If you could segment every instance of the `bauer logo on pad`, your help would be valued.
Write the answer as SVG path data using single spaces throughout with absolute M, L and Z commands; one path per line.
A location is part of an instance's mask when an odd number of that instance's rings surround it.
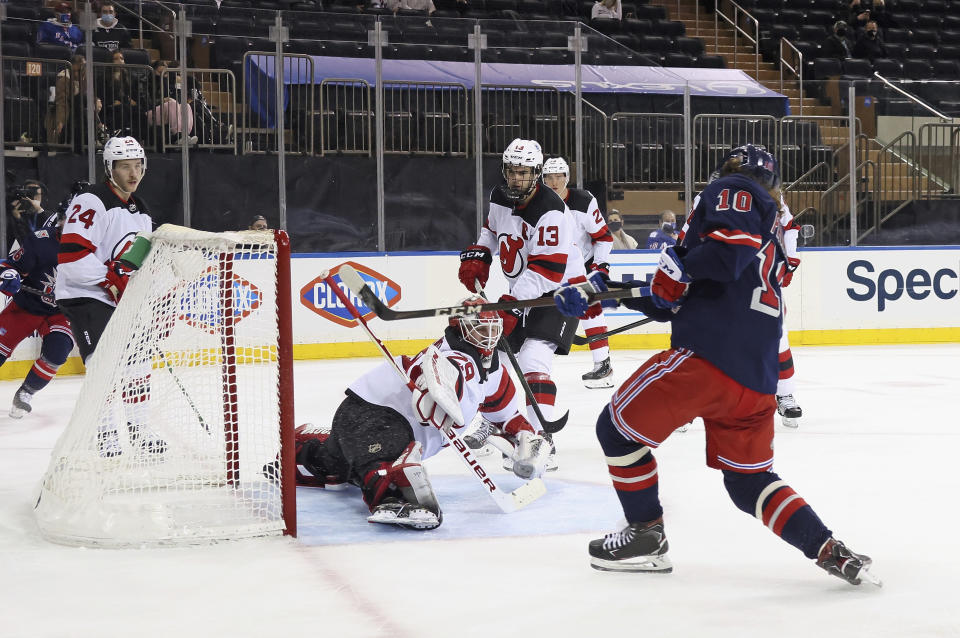
M 339 325 L 350 327 L 356 326 L 357 322 L 334 293 L 323 278 L 318 276 L 303 287 L 300 292 L 300 303 L 325 318 Z M 369 287 L 383 303 L 390 307 L 394 306 L 401 298 L 401 287 L 387 277 L 368 267 L 354 262 L 349 261 L 344 263 L 353 267 Z M 348 296 L 366 321 L 376 315 L 341 282 L 338 272 L 341 266 L 339 265 L 330 271 L 330 276 Z

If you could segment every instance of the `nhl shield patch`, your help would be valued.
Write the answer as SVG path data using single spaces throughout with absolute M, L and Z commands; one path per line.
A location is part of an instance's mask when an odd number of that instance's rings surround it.
M 338 272 L 343 265 L 349 265 L 353 267 L 368 286 L 385 305 L 392 307 L 401 300 L 401 287 L 389 278 L 368 267 L 352 261 L 348 261 L 330 270 L 330 277 L 350 299 L 365 321 L 376 315 L 363 302 L 360 298 L 355 296 L 346 285 L 341 282 Z M 301 304 L 321 316 L 341 326 L 354 327 L 358 323 L 322 277 L 318 276 L 303 287 L 300 292 L 300 300 Z

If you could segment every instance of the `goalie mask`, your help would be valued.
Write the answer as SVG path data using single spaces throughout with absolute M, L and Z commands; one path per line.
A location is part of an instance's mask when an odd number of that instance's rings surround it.
M 483 359 L 484 365 L 487 365 L 494 352 L 502 334 L 503 326 L 502 320 L 496 311 L 485 311 L 477 314 L 452 318 L 450 324 L 459 327 L 463 339 L 478 349 Z M 472 296 L 463 301 L 462 305 L 481 305 L 489 302 L 481 296 Z
M 522 201 L 531 194 L 534 190 L 543 168 L 543 155 L 540 144 L 533 140 L 525 140 L 518 138 L 510 143 L 502 155 L 502 174 L 507 183 L 500 188 L 502 192 L 510 201 L 517 202 Z

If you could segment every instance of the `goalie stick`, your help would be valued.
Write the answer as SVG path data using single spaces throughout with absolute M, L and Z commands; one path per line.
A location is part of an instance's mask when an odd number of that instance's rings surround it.
M 404 311 L 396 311 L 387 307 L 366 284 L 357 271 L 347 264 L 343 264 L 337 273 L 342 281 L 381 319 L 388 321 L 443 316 L 469 315 L 490 311 L 521 309 L 555 305 L 552 296 L 523 300 L 472 305 L 462 305 Z M 589 293 L 588 300 L 590 304 L 603 300 L 645 296 L 649 294 L 649 288 L 627 288 L 598 293 Z
M 559 419 L 555 421 L 550 421 L 546 420 L 513 351 L 506 338 L 501 336 L 498 346 L 506 353 L 524 391 L 528 402 L 538 419 L 544 431 L 550 434 L 558 433 L 565 425 L 569 417 L 569 410 Z M 475 290 L 486 298 L 486 294 L 479 280 L 475 280 Z
M 486 487 L 490 496 L 501 510 L 505 513 L 513 512 L 530 504 L 546 493 L 546 487 L 541 478 L 532 479 L 510 492 L 501 488 L 485 470 L 459 434 L 452 427 L 448 431 L 441 428 L 437 428 L 447 439 L 462 461 L 476 478 Z M 372 331 L 360 313 L 347 296 L 331 278 L 328 271 L 321 273 L 321 277 L 361 326 L 407 387 L 412 391 L 415 387 L 397 363 L 387 348 Z M 342 266 L 340 273 L 350 266 Z M 354 270 L 354 276 L 359 277 Z
M 587 337 L 582 337 L 578 335 L 574 335 L 573 343 L 577 345 L 586 345 L 632 329 L 654 321 L 651 317 L 647 317 L 638 321 L 598 334 Z

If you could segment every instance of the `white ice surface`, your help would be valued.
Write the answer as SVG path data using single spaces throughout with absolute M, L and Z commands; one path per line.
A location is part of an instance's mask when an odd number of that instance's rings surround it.
M 55 440 L 68 419 L 81 383 L 77 376 L 57 379 L 35 399 L 33 413 L 18 422 L 5 415 L 18 383 L 0 382 L 0 633 L 4 637 L 302 636 L 345 637 L 498 636 L 530 638 L 631 636 L 644 637 L 893 637 L 960 636 L 960 549 L 957 508 L 960 482 L 955 460 L 960 447 L 960 345 L 795 348 L 800 403 L 805 411 L 799 430 L 777 429 L 775 470 L 809 502 L 840 539 L 873 558 L 885 588 L 852 587 L 826 574 L 728 501 L 719 473 L 703 466 L 703 430 L 698 422 L 685 434 L 676 433 L 659 449 L 660 487 L 675 570 L 672 575 L 614 574 L 594 571 L 587 565 L 586 542 L 620 526 L 621 515 L 592 427 L 610 391 L 583 389 L 578 376 L 591 366 L 586 352 L 557 360 L 556 371 L 562 408 L 572 411 L 568 427 L 558 435 L 560 470 L 546 477 L 549 493 L 528 509 L 512 515 L 499 514 L 449 453 L 427 462 L 446 520 L 436 532 L 406 532 L 365 523 L 357 491 L 299 490 L 301 540 L 276 538 L 183 549 L 89 550 L 57 546 L 40 539 L 32 513 L 32 497 Z M 374 363 L 375 359 L 299 363 L 296 372 L 297 422 L 330 420 L 346 382 Z M 613 363 L 620 381 L 651 353 L 614 351 Z

